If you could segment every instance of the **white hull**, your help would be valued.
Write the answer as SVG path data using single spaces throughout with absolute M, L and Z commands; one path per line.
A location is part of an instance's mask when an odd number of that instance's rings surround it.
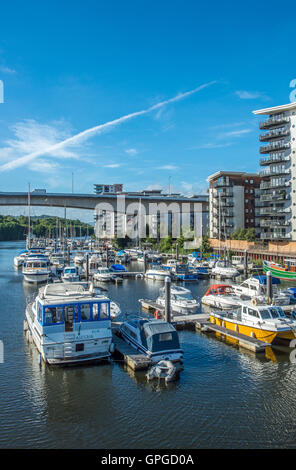
M 47 282 L 48 281 L 50 272 L 42 273 L 38 273 L 34 272 L 36 273 L 23 273 L 24 277 L 24 279 L 26 282 L 35 284 Z
M 239 273 L 236 269 L 222 268 L 213 268 L 211 272 L 213 273 L 211 274 L 217 275 L 222 277 L 231 279 L 232 278 L 233 278 L 240 274 Z
M 31 315 L 29 313 L 29 307 L 26 308 L 26 317 L 28 328 L 27 334 L 30 335 L 42 358 L 45 362 L 51 365 L 62 365 L 60 366 L 73 365 L 83 363 L 93 362 L 106 359 L 111 356 L 110 352 L 112 341 L 112 335 L 111 331 L 102 337 L 97 331 L 91 331 L 92 334 L 88 334 L 86 339 L 79 333 L 64 333 L 55 341 L 50 340 L 46 343 L 42 344 L 42 341 L 46 341 L 42 335 L 42 331 L 37 323 L 32 321 Z M 84 352 L 76 352 L 76 345 L 84 342 Z
M 202 299 L 202 304 L 212 307 L 222 309 L 228 309 L 238 307 L 239 303 L 233 299 L 227 299 L 217 295 L 207 295 L 209 296 L 204 296 Z
M 145 274 L 145 277 L 148 279 L 156 280 L 161 281 L 165 281 L 166 277 L 170 277 L 170 273 L 160 273 L 156 271 L 155 272 L 151 272 L 147 271 Z

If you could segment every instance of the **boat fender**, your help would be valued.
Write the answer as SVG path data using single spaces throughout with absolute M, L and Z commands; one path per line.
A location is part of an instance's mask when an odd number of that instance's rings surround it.
M 115 346 L 113 342 L 112 344 L 111 342 L 109 350 L 111 354 L 113 354 L 115 350 Z
M 252 298 L 252 305 L 256 306 L 257 304 L 257 299 L 256 298 Z
M 253 331 L 252 330 L 250 336 L 253 338 L 255 338 L 255 335 Z
M 161 315 L 159 311 L 160 310 L 155 310 L 154 315 L 155 319 L 161 319 Z
M 272 299 L 269 297 L 267 297 L 266 300 L 267 304 L 271 304 L 272 303 Z

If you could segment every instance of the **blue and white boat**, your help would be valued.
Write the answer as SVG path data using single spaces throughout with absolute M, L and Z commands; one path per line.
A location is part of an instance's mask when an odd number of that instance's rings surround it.
M 135 319 L 123 322 L 120 327 L 120 333 L 123 339 L 134 348 L 150 358 L 153 364 L 163 360 L 169 360 L 173 362 L 177 362 L 183 360 L 183 351 L 180 346 L 178 334 L 173 325 L 162 320 Z
M 63 270 L 63 272 L 61 276 L 62 281 L 65 282 L 79 282 L 80 278 L 77 266 L 66 266 Z
M 70 365 L 97 361 L 108 358 L 112 349 L 112 337 L 110 311 L 110 300 L 102 295 L 96 296 L 91 285 L 87 286 L 77 283 L 58 283 L 48 285 L 40 289 L 35 301 L 28 304 L 26 310 L 26 318 L 24 326 L 28 339 L 32 339 L 45 362 L 52 365 Z
M 198 274 L 195 272 L 190 271 L 188 265 L 184 264 L 176 264 L 176 265 L 172 270 L 173 275 L 176 280 L 183 281 L 183 282 L 192 281 L 197 282 L 198 280 Z

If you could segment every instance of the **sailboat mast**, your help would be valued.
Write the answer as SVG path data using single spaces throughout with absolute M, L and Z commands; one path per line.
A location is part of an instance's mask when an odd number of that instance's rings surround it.
M 31 238 L 30 215 L 30 183 L 28 183 L 28 240 L 27 245 L 29 250 L 31 246 Z

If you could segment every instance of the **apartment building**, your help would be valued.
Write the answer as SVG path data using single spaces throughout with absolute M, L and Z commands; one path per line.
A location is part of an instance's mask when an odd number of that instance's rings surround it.
M 260 147 L 261 160 L 260 158 L 260 164 L 263 168 L 260 174 L 262 180 L 260 188 L 261 195 L 260 196 L 261 206 L 260 213 L 261 239 L 266 240 L 296 240 L 296 196 L 295 198 L 296 184 L 296 102 L 284 105 L 253 111 L 254 115 L 266 115 L 267 119 L 260 122 L 259 127 L 263 132 L 258 139 L 264 144 Z
M 211 238 L 219 238 L 224 239 L 230 237 L 231 233 L 239 229 L 255 228 L 257 234 L 259 231 L 259 220 L 260 214 L 259 210 L 260 184 L 261 178 L 258 174 L 254 174 L 242 172 L 234 172 L 220 171 L 208 177 L 209 187 L 209 229 Z

